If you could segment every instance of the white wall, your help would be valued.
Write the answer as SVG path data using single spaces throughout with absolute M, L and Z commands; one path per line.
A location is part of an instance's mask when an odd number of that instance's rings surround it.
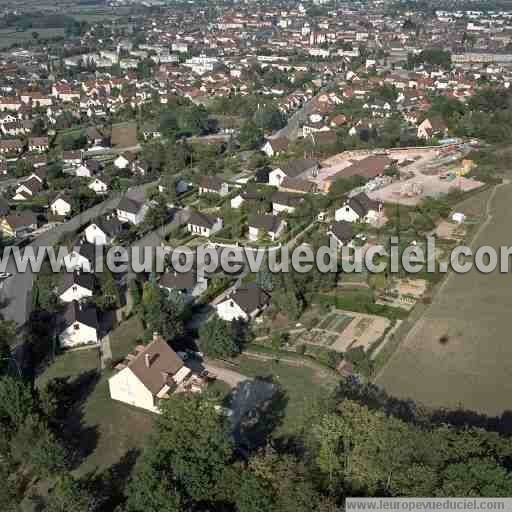
M 70 326 L 59 335 L 60 342 L 63 347 L 73 347 L 81 345 L 98 343 L 97 333 L 96 329 L 81 323 L 77 323 Z M 75 329 L 75 325 L 78 325 L 79 329 Z
M 248 321 L 248 316 L 235 302 L 230 299 L 227 299 L 216 306 L 217 313 L 220 318 L 226 321 L 230 321 L 234 319 L 241 318 Z
M 280 169 L 275 169 L 269 173 L 269 185 L 278 187 L 282 184 L 281 183 L 286 176 L 286 174 Z
M 110 395 L 113 400 L 117 400 L 126 403 L 130 405 L 148 410 L 152 412 L 159 412 L 154 403 L 154 398 L 152 394 L 135 375 L 130 368 L 125 368 L 109 379 L 109 385 Z
M 338 221 L 356 222 L 359 218 L 359 216 L 349 205 L 345 205 L 342 207 L 335 211 L 335 220 Z
M 84 231 L 87 242 L 96 245 L 105 245 L 110 242 L 109 238 L 107 236 L 96 224 L 91 224 Z
M 88 259 L 81 255 L 73 251 L 66 255 L 63 260 L 66 268 L 70 271 L 76 269 L 82 270 L 86 272 L 90 272 L 92 267 Z
M 80 301 L 84 299 L 93 295 L 92 291 L 79 285 L 76 284 L 71 286 L 63 293 L 59 296 L 60 300 L 67 303 L 71 302 L 75 300 Z

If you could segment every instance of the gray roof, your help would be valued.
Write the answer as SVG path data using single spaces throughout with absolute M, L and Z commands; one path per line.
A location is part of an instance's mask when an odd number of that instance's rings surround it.
M 123 211 L 130 213 L 136 214 L 140 211 L 144 204 L 131 198 L 124 196 L 119 203 L 117 209 Z
M 87 303 L 80 303 L 77 301 L 72 301 L 67 306 L 63 314 L 63 323 L 62 330 L 63 330 L 77 322 L 87 325 L 96 329 L 98 328 L 98 321 L 96 309 L 94 305 Z
M 217 222 L 218 217 L 201 212 L 197 211 L 192 211 L 189 218 L 188 223 L 192 225 L 210 228 Z
M 310 159 L 295 159 L 287 162 L 280 168 L 287 176 L 292 178 L 297 177 L 309 170 L 314 168 L 318 166 L 318 161 Z
M 197 284 L 197 277 L 196 272 L 190 271 L 183 273 L 173 272 L 169 272 L 164 274 L 160 277 L 159 284 L 162 287 L 170 289 L 185 290 L 192 290 Z
M 361 217 L 366 216 L 370 210 L 378 211 L 379 207 L 379 203 L 377 201 L 370 199 L 365 193 L 361 193 L 349 199 L 348 203 L 351 208 Z
M 335 223 L 331 227 L 331 231 L 336 238 L 340 241 L 344 243 L 350 242 L 353 237 L 353 228 L 351 223 L 346 221 L 340 221 Z
M 265 230 L 268 233 L 276 233 L 280 226 L 283 221 L 279 217 L 272 215 L 260 215 L 254 214 L 249 217 L 248 222 L 249 227 L 252 227 Z
M 114 215 L 109 215 L 98 219 L 94 222 L 104 233 L 112 237 L 120 233 L 123 229 L 123 225 Z
M 270 295 L 262 289 L 255 285 L 248 285 L 239 288 L 230 298 L 230 300 L 234 301 L 243 311 L 249 315 L 262 308 L 270 303 Z
M 93 291 L 94 287 L 95 278 L 94 274 L 83 272 L 77 271 L 72 272 L 65 272 L 63 282 L 59 289 L 60 295 L 74 285 L 78 285 L 89 290 Z
M 303 202 L 304 196 L 296 194 L 279 191 L 272 194 L 272 202 L 277 204 L 289 206 L 297 206 Z

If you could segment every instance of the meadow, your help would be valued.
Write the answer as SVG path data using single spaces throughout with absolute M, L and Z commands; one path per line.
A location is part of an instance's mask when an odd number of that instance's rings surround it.
M 393 395 L 404 398 L 411 398 L 430 406 L 454 408 L 465 408 L 491 415 L 501 414 L 505 410 L 512 409 L 512 380 L 510 376 L 510 365 L 512 361 L 512 341 L 510 336 L 512 303 L 512 277 L 510 273 L 502 274 L 497 270 L 487 275 L 474 269 L 465 274 L 452 273 L 441 283 L 432 303 L 425 313 L 412 328 L 388 363 L 376 378 L 376 382 Z M 477 232 L 472 245 L 473 249 L 486 245 L 498 248 L 503 245 L 512 245 L 510 226 L 510 206 L 512 199 L 512 184 L 507 184 L 497 188 L 494 196 L 490 198 L 490 219 Z M 482 197 L 474 196 L 474 213 L 482 213 Z M 470 204 L 466 203 L 463 208 L 471 211 Z

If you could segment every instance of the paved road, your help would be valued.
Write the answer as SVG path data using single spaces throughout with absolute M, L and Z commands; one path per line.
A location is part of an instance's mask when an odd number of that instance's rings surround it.
M 18 272 L 12 254 L 7 265 L 6 271 L 14 275 L 4 281 L 0 291 L 0 300 L 3 307 L 0 312 L 5 320 L 14 320 L 19 327 L 23 327 L 28 319 L 31 312 L 33 280 L 33 274 L 28 267 L 26 272 Z M 121 193 L 74 217 L 67 222 L 58 226 L 36 238 L 31 244 L 21 250 L 24 251 L 31 246 L 35 251 L 39 248 L 56 244 L 64 234 L 75 232 L 90 221 L 103 213 L 116 207 L 120 200 Z M 128 191 L 128 195 L 138 194 L 155 183 L 149 183 L 134 188 Z

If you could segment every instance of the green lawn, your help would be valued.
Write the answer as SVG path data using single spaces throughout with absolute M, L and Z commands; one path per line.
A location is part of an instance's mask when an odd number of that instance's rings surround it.
M 102 471 L 117 463 L 131 450 L 141 450 L 147 440 L 147 436 L 153 429 L 155 415 L 111 400 L 109 395 L 108 378 L 114 373 L 109 371 L 98 373 L 98 353 L 96 349 L 91 349 L 64 353 L 58 356 L 55 361 L 37 381 L 37 385 L 41 387 L 54 378 L 69 378 L 69 385 L 75 399 L 65 419 L 66 428 L 71 437 L 76 436 L 84 457 L 76 471 L 77 475 L 83 475 L 91 471 Z M 131 344 L 128 335 L 124 346 Z
M 271 377 L 282 386 L 286 393 L 287 402 L 284 420 L 277 434 L 292 434 L 306 422 L 308 417 L 311 417 L 311 411 L 321 405 L 323 401 L 327 399 L 337 383 L 337 380 L 332 373 L 303 366 L 293 366 L 281 361 L 259 360 L 242 356 L 237 359 L 238 366 L 235 370 L 249 377 Z
M 137 344 L 142 343 L 141 341 L 144 331 L 141 321 L 137 316 L 133 316 L 122 323 L 112 332 L 110 337 L 113 360 L 114 361 L 124 358 L 128 353 L 132 352 Z

